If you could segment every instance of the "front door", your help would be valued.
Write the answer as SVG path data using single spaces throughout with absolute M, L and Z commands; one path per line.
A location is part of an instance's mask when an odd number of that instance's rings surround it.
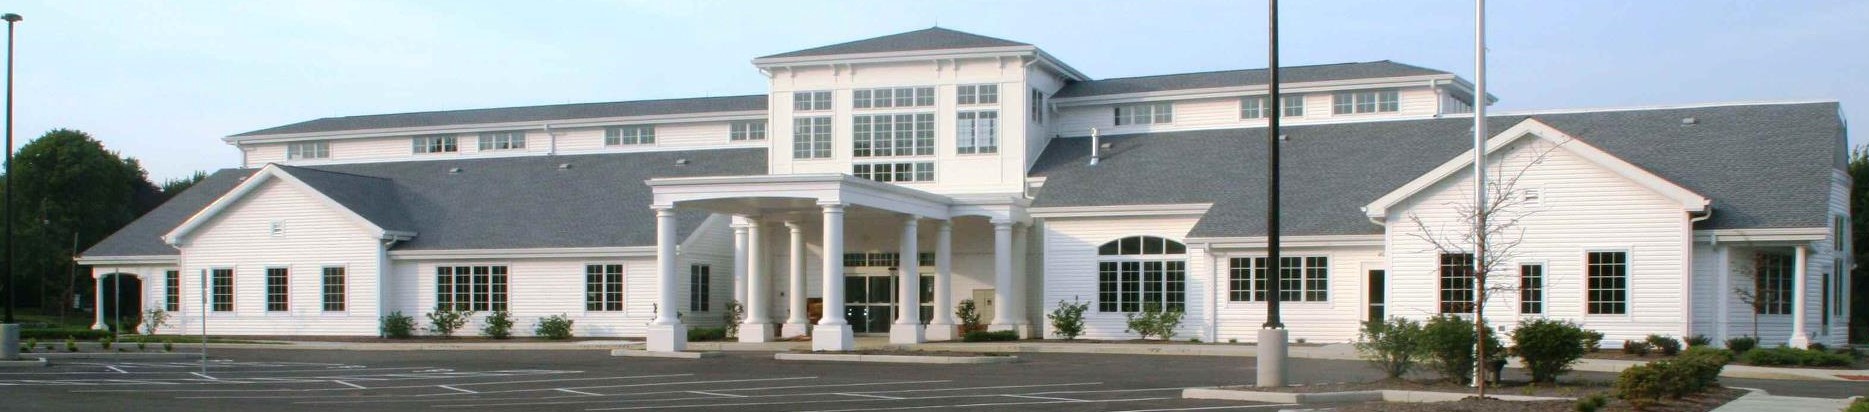
M 852 273 L 845 276 L 846 318 L 851 325 L 854 333 L 887 333 L 895 317 L 894 312 L 896 278 L 887 274 L 865 273 Z

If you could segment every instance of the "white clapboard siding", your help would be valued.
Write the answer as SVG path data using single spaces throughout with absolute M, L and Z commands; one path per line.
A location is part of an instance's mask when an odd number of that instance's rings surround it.
M 291 143 L 263 143 L 242 145 L 247 152 L 246 166 L 255 167 L 269 163 L 308 165 L 386 161 L 536 155 L 544 155 L 555 151 L 561 154 L 619 152 L 742 147 L 765 147 L 764 141 L 729 142 L 729 121 L 656 124 L 656 143 L 637 145 L 605 145 L 606 127 L 556 128 L 549 134 L 542 129 L 526 130 L 525 148 L 481 151 L 479 145 L 480 133 L 456 133 L 458 151 L 446 153 L 413 153 L 413 136 L 400 136 L 330 139 L 330 158 L 287 160 L 286 147 Z
M 1323 302 L 1280 302 L 1281 321 L 1286 325 L 1292 339 L 1304 339 L 1310 342 L 1347 342 L 1356 338 L 1366 310 L 1365 263 L 1378 269 L 1383 260 L 1381 247 L 1281 248 L 1281 257 L 1325 257 L 1329 259 L 1329 299 Z M 1256 342 L 1257 332 L 1266 320 L 1266 301 L 1230 301 L 1231 258 L 1265 257 L 1264 248 L 1246 250 L 1209 252 L 1214 254 L 1213 272 L 1198 275 L 1215 279 L 1216 287 L 1211 297 L 1216 300 L 1217 341 Z
M 1043 226 L 1043 267 L 1048 274 L 1043 285 L 1043 308 L 1038 317 L 1056 307 L 1058 302 L 1077 300 L 1091 305 L 1085 316 L 1085 339 L 1133 339 L 1137 335 L 1125 331 L 1126 321 L 1123 313 L 1098 312 L 1098 247 L 1107 242 L 1131 236 L 1155 236 L 1182 242 L 1198 219 L 1194 217 L 1169 217 L 1098 218 L 1076 219 L 1048 219 Z M 1210 264 L 1204 253 L 1190 246 L 1187 258 L 1187 297 L 1185 317 L 1177 333 L 1177 337 L 1198 337 L 1211 340 L 1211 336 L 1204 336 L 1207 327 L 1201 323 L 1207 316 L 1202 298 L 1211 294 L 1207 275 Z M 1055 332 L 1048 322 L 1042 322 L 1044 336 L 1054 336 Z
M 481 265 L 504 266 L 508 268 L 508 307 L 515 322 L 513 334 L 517 336 L 532 336 L 539 320 L 552 315 L 564 315 L 574 320 L 574 335 L 584 337 L 643 337 L 646 324 L 653 318 L 651 305 L 656 297 L 655 258 L 633 257 L 628 258 L 447 260 L 443 261 L 399 261 L 396 266 L 396 309 L 417 319 L 417 323 L 424 327 L 429 326 L 425 314 L 432 312 L 436 301 L 436 266 Z M 624 264 L 625 311 L 586 311 L 586 265 Z M 474 313 L 474 319 L 457 334 L 472 335 L 479 333 L 489 312 Z M 681 267 L 680 279 L 686 280 L 686 267 Z
M 1267 119 L 1241 119 L 1240 97 L 1173 100 L 1173 122 L 1166 124 L 1114 125 L 1114 107 L 1135 103 L 1082 106 L 1063 108 L 1057 115 L 1057 122 L 1053 130 L 1059 135 L 1068 137 L 1087 136 L 1093 127 L 1103 135 L 1225 128 L 1264 127 Z M 1332 92 L 1303 93 L 1305 100 L 1303 117 L 1282 117 L 1282 124 L 1299 125 L 1311 123 L 1368 120 L 1388 118 L 1417 118 L 1437 114 L 1438 96 L 1432 88 L 1424 87 L 1400 88 L 1398 98 L 1398 112 L 1332 115 Z

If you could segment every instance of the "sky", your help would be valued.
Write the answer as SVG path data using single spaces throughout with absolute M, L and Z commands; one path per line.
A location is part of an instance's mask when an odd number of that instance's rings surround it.
M 559 1 L 551 2 L 336 0 L 203 1 L 35 0 L 0 3 L 0 11 L 22 14 L 16 29 L 16 146 L 55 128 L 82 129 L 122 155 L 139 158 L 154 182 L 239 165 L 239 152 L 220 139 L 228 135 L 323 117 L 419 111 L 765 93 L 766 83 L 749 62 L 754 57 L 937 26 L 1034 44 L 1095 79 L 1266 67 L 1266 6 L 1258 1 L 746 1 Z M 1869 1 L 1584 1 L 1495 1 L 1488 4 L 1488 87 L 1498 111 L 1670 105 L 1717 102 L 1834 100 L 1842 103 L 1846 118 L 1869 118 Z M 1286 1 L 1281 10 L 1281 60 L 1284 66 L 1391 60 L 1474 77 L 1474 1 L 1417 1 Z M 1861 125 L 1850 133 L 1853 145 L 1869 139 Z

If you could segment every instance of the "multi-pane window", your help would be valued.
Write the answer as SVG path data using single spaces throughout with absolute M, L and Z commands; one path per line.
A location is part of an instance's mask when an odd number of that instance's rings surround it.
M 1384 91 L 1342 92 L 1334 93 L 1333 114 L 1350 114 L 1388 112 L 1394 112 L 1399 111 L 1399 93 L 1393 89 Z
M 217 312 L 230 312 L 234 310 L 234 269 L 212 269 L 210 278 L 211 300 L 211 310 Z
M 638 125 L 634 126 L 625 126 L 606 128 L 605 145 L 613 146 L 618 145 L 627 145 L 650 144 L 655 143 L 655 129 L 653 125 Z
M 1242 119 L 1259 119 L 1271 116 L 1274 109 L 1267 104 L 1268 96 L 1246 96 L 1241 99 L 1241 111 L 1240 115 Z M 1280 97 L 1284 102 L 1281 107 L 1284 116 L 1288 117 L 1303 116 L 1303 95 L 1289 95 Z
M 180 309 L 180 272 L 176 270 L 170 270 L 165 273 L 164 287 L 165 289 L 165 310 L 171 312 L 178 312 Z
M 287 145 L 287 160 L 314 159 L 326 159 L 330 157 L 329 148 L 329 142 L 325 141 L 312 141 L 308 142 L 292 142 Z
M 957 152 L 961 154 L 986 153 L 997 153 L 998 111 L 957 112 Z
M 1544 314 L 1544 289 L 1544 266 L 1539 264 L 1520 265 L 1520 282 L 1519 286 L 1520 296 L 1520 314 Z
M 417 136 L 412 139 L 413 152 L 417 154 L 432 153 L 449 153 L 458 152 L 457 137 L 452 135 L 433 135 L 429 136 Z
M 524 149 L 526 146 L 526 133 L 523 131 L 507 131 L 505 132 L 488 132 L 479 134 L 479 150 L 485 151 Z
M 929 182 L 935 180 L 934 163 L 930 162 L 908 162 L 906 163 L 889 163 L 857 164 L 853 165 L 853 176 L 883 182 Z
M 751 120 L 749 121 L 735 121 L 730 124 L 730 141 L 766 140 L 767 121 L 763 120 Z
M 690 272 L 690 312 L 705 312 L 710 310 L 711 292 L 711 269 L 709 265 L 701 264 L 691 265 Z
M 266 311 L 289 311 L 289 295 L 288 270 L 284 268 L 267 268 L 265 271 Z
M 861 89 L 853 91 L 853 107 L 858 109 L 871 108 L 914 107 L 927 107 L 935 105 L 935 89 L 931 87 L 904 87 L 900 88 Z
M 1628 303 L 1628 269 L 1627 252 L 1615 251 L 1611 252 L 1587 252 L 1586 269 L 1586 314 L 1626 314 Z
M 1777 254 L 1761 254 L 1757 256 L 1754 280 L 1754 292 L 1758 303 L 1757 314 L 1780 315 L 1793 313 L 1792 305 L 1795 288 L 1795 272 L 1794 259 L 1791 255 Z
M 1037 89 L 1030 90 L 1029 107 L 1029 121 L 1041 124 L 1045 122 L 1045 94 Z
M 844 267 L 898 267 L 900 263 L 900 254 L 892 252 L 856 252 L 844 254 Z M 934 253 L 928 252 L 918 253 L 918 266 L 934 266 Z
M 934 115 L 930 113 L 910 113 L 906 114 L 861 115 L 853 117 L 853 157 L 917 156 L 934 155 Z
M 1283 116 L 1288 117 L 1302 117 L 1304 114 L 1304 95 L 1300 94 L 1292 94 L 1288 95 L 1283 95 L 1280 99 L 1284 101 L 1281 106 L 1283 112 Z
M 1115 125 L 1156 124 L 1165 124 L 1173 122 L 1173 103 L 1154 103 L 1125 106 L 1114 107 Z
M 832 95 L 830 91 L 803 91 L 799 92 L 794 92 L 794 111 L 814 111 L 831 110 Z
M 794 158 L 799 159 L 824 158 L 830 158 L 832 143 L 831 117 L 801 117 L 794 119 L 795 123 L 793 140 Z
M 982 104 L 998 104 L 998 85 L 994 84 L 981 84 L 979 85 L 961 85 L 957 87 L 957 104 L 963 105 Z
M 1466 253 L 1441 254 L 1439 267 L 1440 277 L 1440 313 L 1473 313 L 1477 294 L 1474 261 L 1474 255 Z
M 586 266 L 586 311 L 620 311 L 624 310 L 623 301 L 623 265 L 617 264 L 594 264 Z
M 323 267 L 322 272 L 322 307 L 323 311 L 336 312 L 346 311 L 347 306 L 347 286 L 346 269 L 342 267 Z
M 1163 238 L 1148 236 L 1135 236 L 1112 241 L 1099 247 L 1099 281 L 1098 312 L 1138 312 L 1149 310 L 1184 311 L 1186 302 L 1186 250 L 1182 243 Z
M 1280 302 L 1297 302 L 1301 301 L 1320 302 L 1328 301 L 1329 294 L 1328 283 L 1328 258 L 1320 256 L 1306 257 L 1291 257 L 1280 257 Z M 1229 301 L 1265 301 L 1269 288 L 1266 272 L 1269 266 L 1267 257 L 1231 258 L 1229 276 Z
M 478 312 L 507 310 L 508 267 L 504 266 L 441 266 L 436 268 L 437 310 L 474 311 Z

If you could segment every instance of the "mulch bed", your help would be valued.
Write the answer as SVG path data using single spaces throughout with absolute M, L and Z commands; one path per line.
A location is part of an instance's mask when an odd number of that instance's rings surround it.
M 458 336 L 447 338 L 432 336 L 417 336 L 406 339 L 390 339 L 371 336 L 210 336 L 214 339 L 233 339 L 251 341 L 292 341 L 315 342 L 372 343 L 506 343 L 551 342 L 606 341 L 626 342 L 644 340 L 639 338 L 573 338 L 566 340 L 552 340 L 540 337 L 513 337 L 506 339 L 495 339 L 479 336 Z
M 1288 386 L 1279 388 L 1235 387 L 1228 388 L 1272 392 L 1307 393 L 1382 390 L 1402 390 L 1465 393 L 1472 393 L 1475 389 L 1466 385 L 1443 380 L 1422 380 L 1389 379 L 1372 382 L 1353 382 Z M 1576 380 L 1574 381 L 1561 381 L 1556 384 L 1532 384 L 1525 382 L 1508 381 L 1488 385 L 1488 395 L 1511 395 L 1557 397 L 1581 397 L 1596 393 L 1608 393 L 1609 383 L 1604 382 Z
M 1252 346 L 1251 342 L 1195 342 L 1184 340 L 1132 339 L 1124 340 L 1112 340 L 1078 339 L 1071 340 L 1057 339 L 1030 339 L 1011 342 L 1071 343 L 1112 344 L 1179 344 L 1202 345 L 1229 345 Z M 1289 347 L 1321 347 L 1327 345 L 1316 343 L 1290 343 Z
M 1343 412 L 1364 412 L 1387 411 L 1416 412 L 1447 411 L 1456 412 L 1564 412 L 1575 411 L 1575 401 L 1541 401 L 1527 402 L 1469 398 L 1460 401 L 1431 403 L 1371 402 L 1335 406 L 1336 410 Z M 1647 412 L 1703 412 L 1715 409 L 1747 393 L 1743 390 L 1727 388 L 1717 388 L 1676 400 L 1665 400 L 1639 410 Z M 1632 404 L 1613 399 L 1599 411 L 1637 411 Z

